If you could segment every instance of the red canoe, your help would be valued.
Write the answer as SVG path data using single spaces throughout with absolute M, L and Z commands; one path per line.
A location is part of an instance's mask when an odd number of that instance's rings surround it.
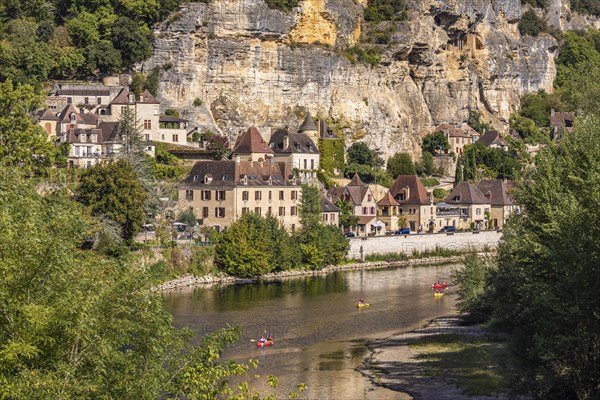
M 257 341 L 256 344 L 257 347 L 266 347 L 274 345 L 272 340 L 268 340 L 264 342 Z
M 442 284 L 433 284 L 430 286 L 434 289 L 445 289 L 448 285 L 444 283 Z

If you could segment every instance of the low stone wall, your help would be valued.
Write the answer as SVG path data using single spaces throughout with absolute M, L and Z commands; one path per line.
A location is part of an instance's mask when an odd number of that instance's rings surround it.
M 480 231 L 479 233 L 467 232 L 458 232 L 451 234 L 440 233 L 436 234 L 416 234 L 372 237 L 364 238 L 354 238 L 350 239 L 350 249 L 348 255 L 349 258 L 360 259 L 361 255 L 360 249 L 362 248 L 363 256 L 374 254 L 397 253 L 404 253 L 409 255 L 416 251 L 420 251 L 433 250 L 437 247 L 462 251 L 474 250 L 475 251 L 482 251 L 486 247 L 490 249 L 496 249 L 502 234 L 500 231 Z
M 312 270 L 304 269 L 284 271 L 266 274 L 257 279 L 259 280 L 271 280 L 284 279 L 289 277 L 308 276 L 315 276 L 324 275 L 335 271 L 391 268 L 404 266 L 423 265 L 430 265 L 462 262 L 463 256 L 452 256 L 450 257 L 432 257 L 415 259 L 392 261 L 384 261 L 346 264 L 342 265 L 332 265 L 319 270 Z M 177 279 L 161 284 L 156 288 L 160 291 L 166 291 L 187 289 L 203 285 L 231 283 L 238 281 L 249 281 L 225 275 L 220 275 L 216 276 L 210 275 L 198 277 L 190 274 Z

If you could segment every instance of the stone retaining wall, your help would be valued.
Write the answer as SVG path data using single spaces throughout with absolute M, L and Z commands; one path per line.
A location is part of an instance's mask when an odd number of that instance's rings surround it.
M 472 250 L 479 251 L 483 251 L 486 246 L 489 249 L 496 249 L 502 234 L 498 231 L 482 231 L 476 234 L 469 232 L 458 232 L 451 234 L 440 233 L 438 234 L 418 234 L 372 237 L 364 238 L 354 238 L 350 239 L 350 248 L 348 258 L 361 259 L 360 247 L 362 247 L 364 256 L 372 254 L 397 253 L 404 253 L 409 255 L 416 251 L 434 250 L 437 247 L 462 251 Z

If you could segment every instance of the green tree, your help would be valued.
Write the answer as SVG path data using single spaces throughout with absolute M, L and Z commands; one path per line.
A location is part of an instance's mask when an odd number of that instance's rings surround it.
M 123 260 L 108 259 L 94 251 L 81 250 L 81 246 L 92 227 L 84 208 L 73 202 L 65 188 L 40 194 L 31 180 L 23 179 L 20 170 L 11 168 L 0 170 L 0 245 L 3 261 L 0 266 L 0 394 L 5 399 L 80 399 L 109 398 L 151 399 L 164 398 L 213 398 L 236 394 L 240 389 L 229 387 L 228 380 L 233 376 L 246 376 L 250 367 L 232 361 L 221 363 L 219 357 L 225 346 L 236 341 L 240 332 L 234 328 L 218 331 L 193 344 L 191 331 L 174 329 L 171 325 L 172 318 L 164 308 L 164 302 L 143 268 L 134 268 Z
M 434 159 L 431 153 L 427 152 L 424 152 L 422 156 L 422 166 L 425 173 L 426 174 L 430 175 L 434 173 L 435 172 Z
M 228 274 L 243 277 L 255 277 L 269 272 L 274 268 L 270 262 L 270 242 L 265 236 L 265 231 L 268 229 L 266 219 L 253 213 L 245 213 L 241 218 L 236 221 L 221 235 L 215 248 L 216 263 Z
M 407 153 L 398 152 L 388 159 L 387 167 L 387 171 L 390 176 L 394 179 L 400 175 L 416 175 L 416 170 L 411 155 Z
M 122 60 L 126 66 L 142 60 L 150 56 L 153 52 L 152 43 L 152 35 L 150 31 L 144 32 L 136 22 L 126 17 L 120 17 L 116 22 L 112 30 L 111 39 L 114 47 L 120 51 Z
M 516 114 L 512 114 L 509 120 L 510 128 L 516 132 L 525 143 L 532 144 L 544 143 L 548 144 L 550 140 L 548 134 L 544 134 L 536 125 L 534 121 L 528 118 Z
M 552 110 L 559 111 L 564 111 L 565 107 L 561 100 L 559 95 L 555 93 L 548 93 L 543 90 L 541 90 L 536 93 L 527 94 L 522 97 L 520 104 L 521 108 L 519 114 L 534 121 L 537 127 L 549 127 L 550 123 L 549 119 Z
M 456 162 L 455 176 L 454 185 L 455 186 L 463 180 L 462 157 L 459 156 Z
M 319 190 L 316 186 L 303 184 L 302 189 L 301 203 L 299 209 L 299 215 L 302 226 L 307 229 L 311 229 L 321 223 L 321 218 L 322 210 L 320 201 Z
M 65 25 L 75 44 L 80 47 L 85 47 L 94 44 L 100 40 L 100 35 L 98 29 L 98 20 L 96 15 L 85 11 L 83 11 L 68 21 Z
M 42 174 L 53 164 L 58 151 L 47 139 L 47 133 L 38 125 L 31 121 L 31 113 L 41 104 L 41 100 L 31 86 L 18 84 L 14 87 L 11 81 L 0 83 L 0 163 L 3 167 L 12 166 L 19 166 L 23 172 Z
M 491 300 L 487 291 L 492 275 L 497 268 L 495 260 L 490 256 L 481 256 L 476 253 L 470 253 L 464 257 L 463 268 L 453 269 L 451 276 L 452 281 L 460 287 L 457 291 L 458 297 L 458 301 L 456 305 L 459 311 L 466 314 L 465 319 L 472 323 L 479 323 L 489 320 L 492 312 Z
M 349 228 L 356 227 L 358 223 L 358 217 L 352 214 L 352 206 L 350 202 L 341 198 L 337 200 L 336 205 L 341 210 L 339 219 L 340 225 L 345 228 Z
M 529 9 L 522 14 L 520 20 L 518 24 L 518 29 L 522 35 L 527 35 L 535 37 L 539 35 L 540 33 L 548 31 L 548 27 L 545 19 L 539 17 L 534 9 Z
M 424 153 L 427 152 L 434 155 L 438 155 L 441 148 L 442 152 L 447 152 L 449 148 L 449 144 L 446 135 L 442 132 L 435 132 L 428 134 L 423 138 L 423 142 L 421 147 Z
M 482 121 L 482 113 L 479 111 L 474 110 L 470 110 L 468 120 L 468 125 L 469 125 L 479 133 L 483 133 L 483 132 L 491 129 L 490 125 Z
M 93 215 L 103 215 L 120 224 L 122 237 L 128 242 L 132 241 L 140 230 L 145 219 L 144 206 L 145 201 L 148 196 L 144 190 L 137 174 L 127 160 L 121 158 L 115 162 L 100 164 L 86 170 L 82 173 L 76 193 L 78 201 L 89 207 Z
M 600 143 L 597 138 L 600 133 L 600 120 L 594 117 L 584 119 L 582 123 L 576 125 L 572 134 L 566 136 L 559 147 L 548 147 L 537 156 L 535 167 L 517 187 L 515 194 L 516 202 L 524 207 L 525 212 L 505 225 L 502 242 L 498 252 L 498 271 L 491 281 L 495 296 L 494 315 L 508 324 L 518 355 L 524 358 L 538 386 L 540 398 L 568 398 L 591 399 L 599 397 L 600 365 L 600 306 L 598 300 L 600 247 L 597 239 L 600 227 L 600 216 L 597 212 L 600 198 Z
M 97 75 L 101 72 L 106 73 L 112 73 L 119 72 L 122 67 L 122 62 L 121 55 L 118 50 L 115 49 L 110 41 L 102 40 L 89 45 L 84 49 L 84 53 L 86 60 L 86 66 L 91 74 Z
M 190 228 L 194 228 L 197 224 L 197 219 L 193 211 L 193 209 L 189 209 L 180 213 L 177 217 L 177 222 L 184 223 Z

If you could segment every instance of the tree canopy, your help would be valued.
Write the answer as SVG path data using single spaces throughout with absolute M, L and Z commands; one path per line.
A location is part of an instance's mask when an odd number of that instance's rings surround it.
M 387 171 L 390 176 L 394 179 L 400 175 L 416 175 L 416 169 L 412 159 L 411 155 L 407 153 L 398 152 L 388 159 L 387 166 Z
M 444 133 L 439 131 L 428 134 L 423 138 L 423 142 L 421 147 L 424 152 L 428 152 L 433 155 L 438 155 L 441 149 L 442 152 L 448 151 L 449 147 L 448 139 Z

